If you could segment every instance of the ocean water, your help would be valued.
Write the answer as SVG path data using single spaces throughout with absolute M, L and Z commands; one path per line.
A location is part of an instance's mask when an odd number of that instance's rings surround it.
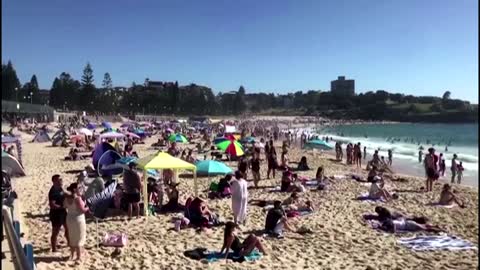
M 449 179 L 451 160 L 454 153 L 458 154 L 458 159 L 463 162 L 464 169 L 464 178 L 463 183 L 476 186 L 478 185 L 478 124 L 428 124 L 400 123 L 398 124 L 369 124 L 347 125 L 328 127 L 319 127 L 314 131 L 322 136 L 333 137 L 334 140 L 338 140 L 355 143 L 361 142 L 362 147 L 367 146 L 368 160 L 376 149 L 380 149 L 379 154 L 388 160 L 388 149 L 392 149 L 393 153 L 393 168 L 402 169 L 397 171 L 399 171 L 420 176 L 424 176 L 424 171 L 422 163 L 419 163 L 418 154 L 420 146 L 424 148 L 423 152 L 426 153 L 428 148 L 434 147 L 437 154 L 443 153 L 447 166 L 445 179 Z

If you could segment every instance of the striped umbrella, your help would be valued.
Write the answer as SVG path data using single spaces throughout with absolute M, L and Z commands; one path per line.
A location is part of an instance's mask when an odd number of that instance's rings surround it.
M 168 140 L 171 142 L 187 143 L 189 141 L 186 138 L 186 137 L 179 133 L 175 134 L 173 134 L 169 136 Z
M 243 147 L 242 146 L 238 141 L 234 140 L 228 140 L 226 141 L 221 142 L 217 144 L 216 144 L 218 148 L 224 151 L 232 156 L 240 156 L 244 155 Z

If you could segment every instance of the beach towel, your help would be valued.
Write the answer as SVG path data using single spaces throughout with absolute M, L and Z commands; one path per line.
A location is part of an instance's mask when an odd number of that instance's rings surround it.
M 269 192 L 281 192 L 281 187 L 279 186 L 277 186 L 273 188 L 269 188 L 268 191 Z
M 453 236 L 443 235 L 438 235 L 434 236 L 416 236 L 409 238 L 402 238 L 397 241 L 398 243 L 407 247 L 415 251 L 420 251 L 443 250 L 459 250 L 476 249 L 476 246 L 470 242 Z
M 355 199 L 357 200 L 369 202 L 384 202 L 383 198 L 378 199 L 374 199 L 370 198 L 368 191 L 367 193 L 363 193 Z
M 429 206 L 439 207 L 446 208 L 452 208 L 457 206 L 457 204 L 443 205 L 444 204 L 434 203 L 430 203 L 426 205 Z
M 261 258 L 261 254 L 258 250 L 254 249 L 249 255 L 241 257 L 234 255 L 231 251 L 228 255 L 228 258 L 234 261 L 235 262 L 241 262 L 246 261 L 248 262 L 255 261 Z M 208 254 L 207 254 L 205 259 L 210 263 L 225 259 L 225 255 L 218 252 L 212 252 Z

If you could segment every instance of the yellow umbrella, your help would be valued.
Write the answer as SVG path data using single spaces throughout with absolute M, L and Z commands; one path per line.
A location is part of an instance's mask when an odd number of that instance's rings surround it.
M 182 169 L 192 170 L 194 172 L 194 176 L 195 196 L 199 195 L 198 194 L 198 190 L 196 174 L 196 167 L 195 165 L 174 157 L 167 153 L 163 152 L 159 152 L 159 153 L 147 156 L 136 161 L 138 167 L 143 169 L 145 171 L 148 169 L 173 169 L 177 170 Z M 143 184 L 144 206 L 144 210 L 146 217 L 148 214 L 148 204 L 147 181 L 147 173 L 143 173 Z

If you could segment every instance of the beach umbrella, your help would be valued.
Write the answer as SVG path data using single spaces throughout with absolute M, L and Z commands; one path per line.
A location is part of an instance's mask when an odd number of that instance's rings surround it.
M 322 140 L 312 140 L 307 142 L 306 141 L 305 147 L 314 148 L 324 150 L 329 150 L 333 149 L 333 147 L 329 145 L 329 144 Z
M 212 160 L 203 160 L 196 163 L 197 173 L 199 175 L 205 175 L 209 176 L 218 175 L 224 175 L 233 172 L 231 168 L 230 168 L 225 164 L 224 163 Z
M 90 130 L 93 130 L 97 127 L 92 123 L 88 123 L 90 124 L 87 124 L 86 128 Z
M 86 128 L 82 128 L 77 131 L 80 133 L 88 136 L 92 136 L 93 134 L 94 133 L 90 130 Z
M 185 136 L 182 135 L 178 133 L 177 134 L 173 134 L 168 137 L 168 139 L 170 142 L 174 142 L 187 143 L 188 141 Z
M 226 141 L 236 140 L 236 138 L 232 135 L 231 134 L 224 136 L 215 138 L 214 140 L 214 144 L 218 144 Z
M 225 153 L 229 154 L 232 156 L 242 156 L 244 153 L 242 145 L 237 141 L 235 140 L 226 140 L 228 141 L 221 142 L 217 144 L 217 147 L 222 150 L 226 152 Z

